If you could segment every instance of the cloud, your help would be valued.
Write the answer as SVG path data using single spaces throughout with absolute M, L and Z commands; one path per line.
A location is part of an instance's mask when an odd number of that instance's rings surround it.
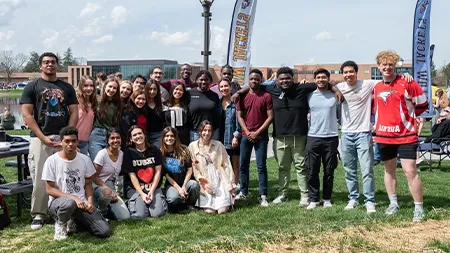
M 93 19 L 87 24 L 86 24 L 81 32 L 82 35 L 89 37 L 96 36 L 100 35 L 103 31 L 105 25 L 104 22 L 106 21 L 106 17 L 104 16 L 100 17 L 97 17 Z
M 222 28 L 218 26 L 214 25 L 211 29 L 212 35 L 212 48 L 215 50 L 220 51 L 224 51 L 227 47 L 227 41 L 226 36 L 225 29 Z
M 17 44 L 4 44 L 2 50 L 7 51 L 14 50 L 17 46 Z
M 96 3 L 94 3 L 88 2 L 84 8 L 81 11 L 78 17 L 79 18 L 81 18 L 92 15 L 93 14 L 102 9 L 102 6 Z
M 114 38 L 113 35 L 109 34 L 107 35 L 105 35 L 93 40 L 92 41 L 93 44 L 103 44 L 107 42 L 112 40 Z
M 23 0 L 1 0 L 0 3 L 0 26 L 7 25 L 10 23 L 14 16 L 15 11 L 24 5 L 25 1 Z
M 345 35 L 345 39 L 347 40 L 351 40 L 354 34 L 355 33 L 351 32 L 346 34 Z
M 324 31 L 319 33 L 314 36 L 315 39 L 320 41 L 331 40 L 333 38 L 331 33 L 326 31 Z
M 49 49 L 54 48 L 57 43 L 57 41 L 59 37 L 59 32 L 52 30 L 44 29 L 41 33 L 41 37 L 44 39 L 43 44 L 46 49 Z
M 110 15 L 112 20 L 112 24 L 115 25 L 119 25 L 125 23 L 131 12 L 124 7 L 122 6 L 117 6 L 113 8 Z
M 143 38 L 149 39 L 155 41 L 157 41 L 164 45 L 183 45 L 190 41 L 191 39 L 191 33 L 190 31 L 186 32 L 178 32 L 170 33 L 166 31 L 167 32 L 159 32 L 153 31 L 150 36 L 144 36 Z
M 10 40 L 13 36 L 14 35 L 14 31 L 10 30 L 9 30 L 5 32 L 0 32 L 0 41 L 3 40 Z

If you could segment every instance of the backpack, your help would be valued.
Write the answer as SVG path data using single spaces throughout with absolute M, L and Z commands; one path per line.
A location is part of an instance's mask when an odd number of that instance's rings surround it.
M 0 230 L 2 230 L 6 227 L 10 225 L 11 221 L 8 209 L 6 205 L 6 202 L 2 194 L 0 194 Z

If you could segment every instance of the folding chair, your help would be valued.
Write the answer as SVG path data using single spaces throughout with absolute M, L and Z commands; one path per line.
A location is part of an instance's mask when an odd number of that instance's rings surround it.
M 436 139 L 432 139 L 430 143 L 424 143 L 420 144 L 417 150 L 419 155 L 418 159 L 423 158 L 423 162 L 424 160 L 428 165 L 431 172 L 433 168 L 432 163 L 432 155 L 434 155 L 439 156 L 438 165 L 437 169 L 441 166 L 441 162 L 445 159 L 450 157 L 450 138 L 434 138 Z

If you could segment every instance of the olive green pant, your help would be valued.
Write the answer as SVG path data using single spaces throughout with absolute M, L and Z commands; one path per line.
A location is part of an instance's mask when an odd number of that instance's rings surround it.
M 278 181 L 279 185 L 279 195 L 283 195 L 286 196 L 290 181 L 291 173 L 291 165 L 293 164 L 296 170 L 297 180 L 301 195 L 301 198 L 308 198 L 307 177 L 307 173 L 304 164 L 304 157 L 306 142 L 306 136 L 290 136 L 288 137 L 278 137 L 274 138 L 273 143 L 273 149 L 276 161 L 277 161 L 279 173 L 279 177 Z

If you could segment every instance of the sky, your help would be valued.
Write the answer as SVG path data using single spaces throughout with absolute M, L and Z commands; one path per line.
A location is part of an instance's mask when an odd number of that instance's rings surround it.
M 70 46 L 76 56 L 91 60 L 124 59 L 170 59 L 188 63 L 203 62 L 203 57 L 200 53 L 203 47 L 203 28 L 202 7 L 197 0 L 87 0 L 0 0 L 0 50 L 12 50 L 16 53 L 42 52 L 46 51 L 63 52 Z M 340 63 L 350 59 L 360 63 L 374 63 L 376 54 L 380 51 L 388 49 L 395 50 L 407 63 L 412 57 L 412 40 L 415 0 L 316 0 L 312 1 L 300 0 L 259 0 L 251 39 L 252 65 L 256 67 L 277 67 L 281 65 Z M 210 64 L 224 64 L 226 60 L 230 25 L 235 0 L 215 0 L 212 6 L 211 34 L 211 51 Z M 449 0 L 434 0 L 432 4 L 431 17 L 431 43 L 436 45 L 434 56 L 435 63 L 438 67 L 450 62 L 450 35 L 448 27 L 450 4 Z

